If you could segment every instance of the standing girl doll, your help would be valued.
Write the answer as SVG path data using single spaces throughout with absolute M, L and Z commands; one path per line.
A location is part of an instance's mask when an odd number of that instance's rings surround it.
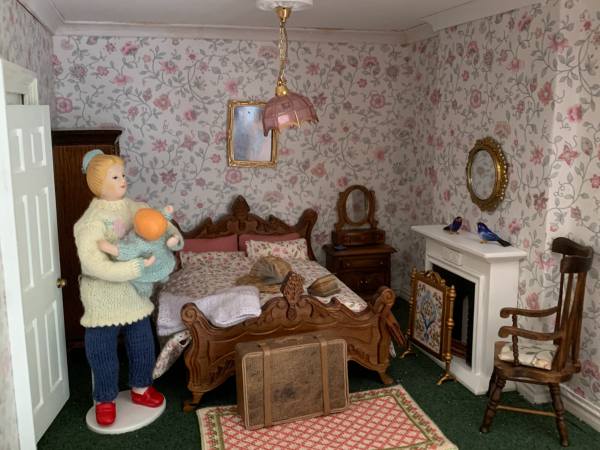
M 82 271 L 80 282 L 80 293 L 85 312 L 80 322 L 85 329 L 85 343 L 86 355 L 93 374 L 96 421 L 100 425 L 111 425 L 116 417 L 116 407 L 114 401 L 118 394 L 118 372 L 117 339 L 119 332 L 123 333 L 129 361 L 129 383 L 131 387 L 131 398 L 134 403 L 150 407 L 159 407 L 163 402 L 165 397 L 152 387 L 152 373 L 155 362 L 154 340 L 149 317 L 154 307 L 148 297 L 141 296 L 130 282 L 140 276 L 143 268 L 153 264 L 156 257 L 138 258 L 122 262 L 114 261 L 98 248 L 98 241 L 105 240 L 113 244 L 131 229 L 133 216 L 139 208 L 148 206 L 143 203 L 135 202 L 126 197 L 127 184 L 124 171 L 124 162 L 120 157 L 104 154 L 99 150 L 92 150 L 86 154 L 83 160 L 83 168 L 89 188 L 95 196 L 86 211 L 74 226 L 74 234 Z M 183 243 L 180 233 L 170 224 L 167 234 L 177 237 L 179 248 Z

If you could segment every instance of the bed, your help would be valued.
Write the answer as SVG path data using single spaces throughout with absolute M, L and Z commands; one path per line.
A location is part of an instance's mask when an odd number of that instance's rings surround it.
M 305 294 L 307 274 L 329 273 L 316 262 L 311 243 L 311 233 L 317 218 L 317 213 L 311 209 L 305 210 L 295 225 L 290 225 L 272 216 L 265 220 L 250 212 L 247 202 L 242 196 L 238 196 L 231 205 L 230 212 L 214 222 L 209 218 L 191 231 L 182 233 L 185 239 L 212 238 L 234 235 L 238 236 L 250 233 L 268 236 L 296 233 L 306 240 L 309 261 L 295 263 L 281 286 L 280 293 L 272 295 L 264 302 L 260 316 L 226 328 L 214 327 L 193 302 L 186 303 L 181 309 L 181 319 L 185 327 L 184 334 L 190 338 L 184 356 L 188 372 L 188 387 L 192 397 L 184 402 L 184 411 L 189 412 L 197 408 L 204 394 L 222 384 L 226 379 L 235 374 L 235 345 L 240 342 L 277 337 L 306 332 L 318 332 L 328 337 L 344 338 L 347 342 L 348 359 L 378 373 L 383 383 L 387 385 L 394 381 L 386 373 L 390 360 L 390 349 L 392 336 L 402 345 L 402 335 L 391 313 L 395 298 L 394 292 L 386 287 L 380 287 L 376 295 L 369 301 L 362 300 L 339 281 L 343 291 L 328 298 L 317 298 Z M 173 274 L 158 296 L 160 316 L 160 298 L 178 291 L 178 278 L 195 277 L 193 265 L 186 275 L 181 269 Z M 230 263 L 232 270 L 240 270 L 241 262 Z

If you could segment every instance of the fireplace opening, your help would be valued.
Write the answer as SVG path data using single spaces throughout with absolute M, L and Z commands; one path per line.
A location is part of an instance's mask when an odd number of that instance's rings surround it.
M 446 282 L 447 286 L 454 286 L 456 293 L 453 310 L 454 327 L 452 331 L 452 354 L 458 357 L 464 358 L 467 364 L 471 367 L 473 342 L 473 328 L 475 287 L 474 283 L 461 277 L 460 276 L 441 267 L 433 264 L 432 269 L 440 275 Z

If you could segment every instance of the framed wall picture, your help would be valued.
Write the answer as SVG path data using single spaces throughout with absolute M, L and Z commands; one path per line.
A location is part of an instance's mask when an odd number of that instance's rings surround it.
M 453 306 L 456 293 L 454 286 L 447 286 L 445 280 L 437 273 L 433 271 L 419 272 L 413 269 L 411 275 L 411 292 L 409 318 L 409 326 L 407 332 L 408 347 L 403 356 L 413 353 L 410 344 L 415 344 L 445 363 L 445 372 L 439 380 L 437 385 L 454 378 L 450 371 L 450 365 L 452 356 L 451 347 L 453 320 Z
M 235 101 L 229 100 L 228 105 L 227 142 L 227 154 L 229 166 L 248 167 L 275 167 L 277 159 L 277 132 L 273 131 L 268 136 L 264 137 L 262 120 L 265 102 L 253 101 Z

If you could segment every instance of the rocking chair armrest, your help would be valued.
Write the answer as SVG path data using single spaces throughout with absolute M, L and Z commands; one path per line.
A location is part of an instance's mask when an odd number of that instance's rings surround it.
M 545 333 L 532 331 L 512 326 L 504 326 L 499 329 L 498 335 L 502 338 L 506 338 L 510 335 L 521 337 L 537 341 L 547 341 L 562 340 L 562 332 L 554 333 Z
M 517 315 L 529 317 L 543 317 L 551 315 L 556 313 L 558 309 L 555 307 L 539 310 L 533 310 L 518 308 L 507 307 L 501 309 L 500 314 L 501 318 L 506 318 L 512 315 Z

